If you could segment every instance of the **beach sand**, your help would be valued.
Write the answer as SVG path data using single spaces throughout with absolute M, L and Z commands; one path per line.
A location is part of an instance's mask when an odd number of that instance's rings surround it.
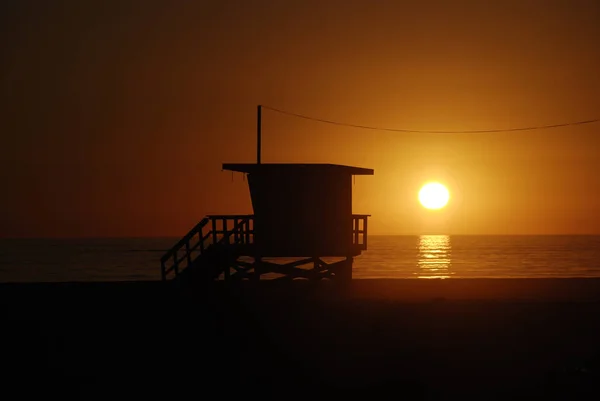
M 345 286 L 332 282 L 263 282 L 213 286 L 191 290 L 155 282 L 121 283 L 0 284 L 1 337 L 2 391 L 13 399 L 56 395 L 64 399 L 167 399 L 257 397 L 261 399 L 346 400 L 452 399 L 456 397 L 488 399 L 600 399 L 600 279 L 453 279 L 445 280 L 355 280 Z

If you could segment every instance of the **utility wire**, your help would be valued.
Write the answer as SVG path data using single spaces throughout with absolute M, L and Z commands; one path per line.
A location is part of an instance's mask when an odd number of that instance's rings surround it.
M 490 133 L 524 131 L 539 130 L 563 127 L 590 124 L 600 122 L 600 119 L 593 119 L 566 123 L 558 124 L 534 126 L 510 128 L 504 129 L 469 130 L 463 131 L 423 130 L 399 129 L 361 125 L 352 124 L 312 117 L 283 110 L 263 105 L 262 107 L 269 110 L 283 114 L 303 119 L 330 124 L 361 129 L 383 131 L 409 133 L 438 134 L 467 134 Z

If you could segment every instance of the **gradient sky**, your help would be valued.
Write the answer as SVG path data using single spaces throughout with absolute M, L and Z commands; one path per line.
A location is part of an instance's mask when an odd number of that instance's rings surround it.
M 421 1 L 248 1 L 25 1 L 1 1 L 0 126 L 0 236 L 50 237 L 182 235 L 207 213 L 251 213 L 248 191 L 241 175 L 221 171 L 222 162 L 255 162 L 255 105 L 262 104 L 320 118 L 356 124 L 420 130 L 476 130 L 560 123 L 600 118 L 600 2 L 571 0 Z M 376 169 L 374 176 L 357 177 L 354 189 L 354 212 L 371 214 L 371 234 L 415 234 L 425 232 L 460 234 L 523 234 L 600 233 L 600 124 L 527 132 L 488 134 L 407 134 L 362 130 L 322 124 L 265 111 L 263 115 L 263 162 L 332 162 Z M 442 212 L 427 211 L 416 203 L 419 185 L 432 178 L 448 184 L 452 193 L 451 205 Z

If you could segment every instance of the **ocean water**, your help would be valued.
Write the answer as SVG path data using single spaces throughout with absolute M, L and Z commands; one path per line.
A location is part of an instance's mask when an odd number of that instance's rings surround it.
M 375 278 L 422 278 L 426 279 L 535 277 L 600 277 L 600 236 L 466 236 L 425 235 L 421 236 L 370 236 L 368 240 L 369 249 L 354 260 L 354 278 L 364 279 Z M 177 238 L 118 238 L 111 239 L 0 239 L 0 282 L 112 281 L 135 280 L 160 280 L 160 256 L 176 242 Z

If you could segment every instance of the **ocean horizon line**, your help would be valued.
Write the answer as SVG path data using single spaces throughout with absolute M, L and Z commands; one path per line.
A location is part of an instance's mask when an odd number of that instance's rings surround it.
M 519 233 L 496 233 L 476 234 L 454 233 L 421 233 L 391 234 L 387 233 L 383 234 L 368 234 L 367 237 L 409 237 L 432 236 L 470 237 L 562 237 L 566 236 L 575 237 L 577 236 L 586 237 L 600 236 L 600 233 Z M 0 237 L 0 241 L 3 240 L 102 240 L 125 239 L 138 239 L 142 240 L 153 239 L 174 239 L 179 240 L 182 235 L 158 235 L 140 236 L 136 235 L 130 236 L 122 235 L 124 236 L 44 236 L 36 237 L 20 236 Z

